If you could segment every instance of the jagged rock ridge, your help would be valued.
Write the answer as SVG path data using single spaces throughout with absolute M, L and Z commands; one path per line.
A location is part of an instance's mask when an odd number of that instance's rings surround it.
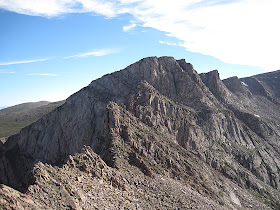
M 249 208 L 260 209 L 279 208 L 280 193 L 279 174 L 280 158 L 279 154 L 280 122 L 279 88 L 274 86 L 279 84 L 278 74 L 253 76 L 254 82 L 249 78 L 240 79 L 236 77 L 221 81 L 217 71 L 199 75 L 189 63 L 169 57 L 149 57 L 129 66 L 125 69 L 105 76 L 92 82 L 89 86 L 68 98 L 65 104 L 24 129 L 17 135 L 10 137 L 5 144 L 0 147 L 1 156 L 0 173 L 1 182 L 28 194 L 35 204 L 52 207 L 93 208 L 102 199 L 94 196 L 94 190 L 98 190 L 99 181 L 105 181 L 105 186 L 110 186 L 111 173 L 115 173 L 118 180 L 110 192 L 114 195 L 122 193 L 121 198 L 102 203 L 95 208 L 104 208 L 107 204 L 111 208 L 119 207 L 140 208 L 193 208 L 222 209 Z M 66 179 L 62 180 L 62 174 L 67 174 L 68 180 L 90 177 L 95 184 L 87 191 L 74 181 L 68 183 Z M 81 154 L 89 153 L 95 157 L 97 153 L 105 162 L 101 164 L 101 169 L 107 171 L 105 176 L 99 174 L 97 165 L 91 161 L 84 163 L 89 158 Z M 66 195 L 58 203 L 46 195 L 55 195 L 62 192 Z M 52 190 L 47 190 L 56 183 L 60 186 Z M 71 165 L 74 159 L 70 155 L 75 155 L 77 162 Z M 37 167 L 45 173 L 35 173 Z M 81 151 L 84 145 L 88 146 L 83 153 Z M 85 196 L 85 192 L 89 192 L 92 197 Z M 2 190 L 2 196 L 9 196 Z M 36 192 L 43 196 L 36 196 Z

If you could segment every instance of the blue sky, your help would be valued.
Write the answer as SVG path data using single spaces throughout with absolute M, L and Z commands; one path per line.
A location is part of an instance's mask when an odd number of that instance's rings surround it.
M 279 3 L 275 0 L 238 0 L 234 1 L 224 0 L 182 0 L 162 1 L 148 0 L 46 0 L 1 0 L 0 5 L 0 82 L 1 86 L 0 97 L 0 107 L 9 106 L 20 103 L 43 100 L 54 101 L 62 100 L 87 85 L 93 80 L 105 74 L 122 69 L 144 57 L 151 56 L 173 56 L 177 59 L 183 58 L 194 65 L 195 69 L 200 73 L 218 69 L 222 78 L 233 76 L 243 77 L 279 69 L 280 63 L 277 52 L 280 47 L 279 41 L 278 13 Z

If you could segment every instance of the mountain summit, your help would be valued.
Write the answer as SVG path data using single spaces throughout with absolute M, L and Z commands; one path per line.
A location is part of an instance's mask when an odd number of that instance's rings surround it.
M 64 104 L 22 130 L 19 134 L 9 137 L 5 144 L 0 144 L 0 180 L 3 184 L 0 191 L 0 206 L 8 205 L 14 208 L 46 208 L 87 209 L 98 208 L 159 209 L 190 208 L 201 209 L 280 209 L 280 203 L 280 143 L 280 71 L 240 79 L 235 77 L 221 81 L 217 70 L 200 75 L 195 71 L 192 65 L 184 60 L 176 60 L 172 57 L 147 57 L 120 71 L 115 72 L 93 81 L 90 85 L 69 97 Z

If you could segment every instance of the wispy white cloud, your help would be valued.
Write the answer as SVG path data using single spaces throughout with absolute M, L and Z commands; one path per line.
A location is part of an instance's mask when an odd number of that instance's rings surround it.
M 41 59 L 27 60 L 16 61 L 4 62 L 0 62 L 0 66 L 12 65 L 19 64 L 23 64 L 37 62 L 49 60 L 48 58 L 43 58 L 45 59 Z
M 176 43 L 172 42 L 162 41 L 160 39 L 159 43 L 164 44 L 171 46 L 181 46 L 182 48 L 183 44 L 181 43 Z
M 157 2 L 145 0 L 138 6 L 138 10 L 134 13 L 135 18 L 143 22 L 143 26 L 154 28 L 161 31 L 166 32 L 169 36 L 177 38 L 181 44 L 180 46 L 185 47 L 188 51 L 196 52 L 215 57 L 227 63 L 259 66 L 269 70 L 279 69 L 280 63 L 277 57 L 280 46 L 279 35 L 280 37 L 280 28 L 276 27 L 280 18 L 280 13 L 276 11 L 280 6 L 280 1 L 274 0 L 263 1 L 259 0 L 225 1 L 211 1 L 211 5 L 209 1 L 193 0 L 187 1 L 183 0 L 163 1 L 159 4 Z
M 136 19 L 143 22 L 143 26 L 150 27 L 167 33 L 168 36 L 177 38 L 181 46 L 192 52 L 196 52 L 215 57 L 227 63 L 259 66 L 267 70 L 274 70 L 280 68 L 280 62 L 278 58 L 278 52 L 280 48 L 280 43 L 279 39 L 280 33 L 280 29 L 277 25 L 280 18 L 280 13 L 276 11 L 280 6 L 280 1 L 276 0 L 269 0 L 265 1 L 259 0 L 245 0 L 233 1 L 215 0 L 211 1 L 199 0 L 191 0 L 187 1 L 183 0 L 161 1 L 160 4 L 155 1 L 145 0 L 138 5 L 133 14 Z
M 77 8 L 76 10 L 77 5 L 77 1 L 73 0 L 51 0 L 45 1 L 23 0 L 1 0 L 0 3 L 0 7 L 7 10 L 23 14 L 37 16 L 44 16 L 51 17 L 71 12 L 78 12 Z
M 134 17 L 133 21 L 144 27 L 150 27 L 164 32 L 168 35 L 177 38 L 181 46 L 192 52 L 197 52 L 215 57 L 225 62 L 230 63 L 259 66 L 269 70 L 280 69 L 280 63 L 278 55 L 280 47 L 280 28 L 278 28 L 280 16 L 279 10 L 280 4 L 280 0 L 175 0 L 156 1 L 150 0 L 53 0 L 45 1 L 23 0 L 2 0 L 0 3 L 0 8 L 2 8 L 24 14 L 46 16 L 50 17 L 68 13 L 83 12 L 91 12 L 111 18 L 121 14 L 128 13 Z M 74 57 L 90 56 L 95 54 L 81 54 Z M 129 25 L 123 28 L 123 30 L 130 30 Z
M 129 25 L 123 26 L 123 31 L 126 32 L 131 30 L 137 26 L 137 24 L 133 23 L 132 23 Z
M 63 58 L 66 59 L 77 57 L 81 57 L 96 56 L 103 56 L 115 53 L 119 52 L 118 51 L 113 49 L 103 49 L 99 50 L 96 50 L 87 52 L 74 55 L 65 57 Z
M 33 76 L 59 76 L 59 75 L 51 73 L 31 73 L 26 75 Z
M 0 74 L 15 74 L 16 72 L 5 70 L 0 70 Z
M 0 70 L 0 74 L 13 74 L 17 72 L 1 72 Z
M 123 9 L 117 6 L 113 1 L 99 0 L 41 0 L 0 0 L 0 8 L 19 13 L 28 15 L 49 17 L 53 17 L 69 13 L 79 13 L 94 12 L 103 15 L 107 17 L 114 17 L 119 14 L 124 13 Z

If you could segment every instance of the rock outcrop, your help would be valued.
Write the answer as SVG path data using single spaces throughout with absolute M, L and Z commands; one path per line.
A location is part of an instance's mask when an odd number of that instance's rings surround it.
M 14 199 L 22 193 L 28 197 L 16 205 L 31 205 L 43 208 L 71 208 L 75 209 L 102 208 L 118 208 L 139 209 L 156 208 L 160 209 L 181 208 L 210 209 L 261 209 L 280 208 L 280 185 L 279 181 L 280 153 L 280 124 L 279 85 L 278 72 L 240 79 L 236 77 L 221 81 L 217 71 L 199 75 L 189 63 L 169 57 L 149 57 L 129 66 L 125 69 L 102 77 L 68 98 L 64 104 L 31 125 L 25 128 L 17 135 L 10 137 L 5 143 L 0 145 L 0 181 L 4 184 L 0 193 L 1 206 L 6 198 Z M 34 203 L 26 204 L 30 198 Z M 15 190 L 9 188 L 5 185 L 12 186 Z

